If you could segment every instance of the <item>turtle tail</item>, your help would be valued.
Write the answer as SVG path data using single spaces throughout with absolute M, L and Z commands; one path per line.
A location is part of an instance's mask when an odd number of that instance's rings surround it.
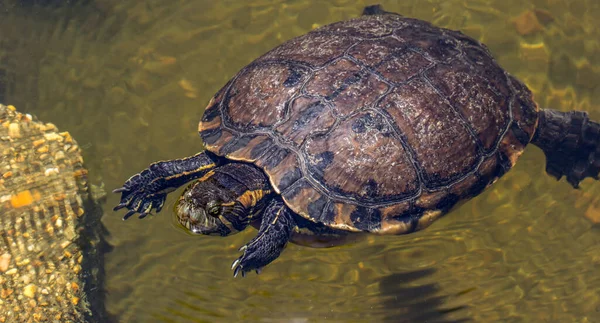
M 600 124 L 590 120 L 586 112 L 577 111 L 563 112 L 546 109 L 539 112 L 539 121 L 532 143 L 542 149 L 547 159 L 546 172 L 559 180 L 564 175 L 567 180 L 573 187 L 577 188 L 582 180 L 587 177 L 598 179 L 600 168 Z

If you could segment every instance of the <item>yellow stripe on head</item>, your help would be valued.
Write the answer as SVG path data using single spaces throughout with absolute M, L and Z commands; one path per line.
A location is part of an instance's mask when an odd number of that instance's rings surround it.
M 243 206 L 247 208 L 254 207 L 265 195 L 270 193 L 270 191 L 268 190 L 264 190 L 260 189 L 258 190 L 249 190 L 245 192 L 239 197 L 237 199 Z
M 212 168 L 216 167 L 216 164 L 212 163 L 209 164 L 205 165 L 204 165 L 193 171 L 201 171 Z
M 197 180 L 201 182 L 206 180 L 211 177 L 215 174 L 215 172 L 211 170 L 212 171 L 207 172 L 205 175 Z
M 219 219 L 222 223 L 224 225 L 233 233 L 239 232 L 239 230 L 235 229 L 235 228 L 231 222 L 225 216 L 221 215 L 220 214 Z

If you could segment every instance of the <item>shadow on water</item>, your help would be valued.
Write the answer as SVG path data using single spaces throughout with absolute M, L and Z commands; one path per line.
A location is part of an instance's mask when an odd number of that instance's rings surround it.
M 7 91 L 6 87 L 8 83 L 7 80 L 7 75 L 6 70 L 0 68 L 0 102 L 5 102 L 6 92 Z
M 105 202 L 105 200 L 94 202 L 88 199 L 84 203 L 85 212 L 81 220 L 79 229 L 81 233 L 77 242 L 85 256 L 81 264 L 83 269 L 81 274 L 81 278 L 84 283 L 83 287 L 88 299 L 90 310 L 86 315 L 86 322 L 114 323 L 118 322 L 118 318 L 107 311 L 105 306 L 108 293 L 105 287 L 106 275 L 104 263 L 106 254 L 111 252 L 114 248 L 105 240 L 109 233 L 100 220 L 103 215 L 103 211 L 99 202 Z
M 431 276 L 437 271 L 434 268 L 401 273 L 395 273 L 387 276 L 380 280 L 379 284 L 380 294 L 382 298 L 382 307 L 384 311 L 384 315 L 383 322 L 432 322 L 439 323 L 462 322 L 470 322 L 471 320 L 467 318 L 455 319 L 449 318 L 452 316 L 460 315 L 459 311 L 465 310 L 468 306 L 464 305 L 448 306 L 451 297 L 446 295 L 440 295 L 440 287 L 435 283 L 428 283 L 420 285 L 415 285 L 415 281 Z

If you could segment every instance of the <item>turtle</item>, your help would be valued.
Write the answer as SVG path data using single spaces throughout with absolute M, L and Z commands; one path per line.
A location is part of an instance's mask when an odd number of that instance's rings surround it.
M 564 176 L 574 188 L 586 177 L 597 179 L 600 168 L 600 125 L 582 111 L 565 112 L 539 108 L 527 86 L 499 66 L 486 46 L 461 32 L 437 27 L 428 22 L 385 11 L 380 5 L 365 7 L 361 16 L 320 27 L 275 47 L 240 70 L 209 102 L 197 127 L 205 150 L 191 157 L 157 162 L 127 180 L 115 193 L 121 193 L 120 203 L 114 209 L 128 208 L 125 219 L 138 212 L 140 218 L 162 209 L 168 193 L 191 181 L 175 204 L 174 211 L 180 224 L 192 233 L 227 236 L 252 226 L 258 229 L 258 234 L 240 249 L 241 255 L 231 266 L 234 275 L 257 272 L 280 256 L 288 242 L 314 247 L 328 247 L 345 243 L 365 234 L 408 234 L 425 228 L 463 202 L 478 195 L 512 168 L 529 142 L 541 148 L 546 158 L 546 172 L 559 180 Z

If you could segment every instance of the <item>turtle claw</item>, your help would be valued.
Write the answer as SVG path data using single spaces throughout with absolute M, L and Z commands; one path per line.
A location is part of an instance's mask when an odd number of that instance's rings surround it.
M 247 273 L 254 271 L 259 275 L 262 269 L 276 259 L 281 253 L 288 242 L 295 224 L 291 213 L 282 201 L 277 199 L 272 202 L 264 212 L 260 229 L 257 236 L 241 247 L 239 251 L 244 253 L 238 259 L 233 262 L 232 267 L 235 277 L 241 272 L 243 277 Z
M 231 267 L 231 270 L 234 270 L 236 268 L 240 261 L 239 257 L 238 259 L 236 259 L 233 263 Z M 235 272 L 234 275 L 235 277 Z
M 242 256 L 234 261 L 231 267 L 231 268 L 234 272 L 233 273 L 234 278 L 238 276 L 239 273 L 243 274 L 242 275 L 242 277 L 245 277 L 245 273 L 246 271 L 244 270 L 242 265 L 240 265 L 242 258 Z
M 164 206 L 165 199 L 162 199 L 162 200 L 158 202 L 158 204 L 154 206 L 157 214 L 159 212 L 161 211 L 163 206 Z
M 231 269 L 234 270 L 233 276 L 236 277 L 237 277 L 238 274 L 241 273 L 242 277 L 245 277 L 249 270 L 244 270 L 243 266 L 239 266 L 240 260 L 241 259 L 237 259 L 232 265 Z M 254 270 L 256 273 L 258 275 L 262 273 L 262 268 L 263 267 L 259 268 L 254 269 Z
M 129 210 L 123 217 L 123 221 L 127 220 L 130 217 L 137 212 L 134 210 Z
M 142 219 L 152 212 L 154 208 L 158 213 L 162 208 L 166 199 L 166 193 L 156 194 L 152 194 L 147 192 L 142 189 L 132 190 L 134 191 L 126 190 L 122 194 L 120 203 L 112 209 L 115 211 L 125 208 L 129 210 L 122 219 L 126 220 L 135 213 L 139 213 L 138 218 Z
M 242 261 L 243 256 L 234 261 L 231 267 L 232 270 L 234 270 L 233 276 L 236 277 L 240 272 L 242 277 L 245 277 L 248 272 L 252 270 L 253 269 L 244 269 L 244 266 L 240 264 L 243 260 Z M 262 272 L 262 268 L 258 268 L 254 269 L 257 274 L 259 274 Z
M 244 277 L 245 279 L 246 275 L 247 271 L 246 271 L 242 269 L 240 268 L 242 267 L 238 267 L 234 270 L 234 274 L 233 275 L 235 279 L 240 272 L 243 279 Z
M 244 252 L 244 255 L 243 255 L 234 261 L 231 267 L 232 270 L 234 270 L 234 277 L 238 277 L 237 276 L 240 271 L 242 273 L 242 277 L 245 277 L 245 274 L 246 270 L 244 270 L 242 265 L 240 265 L 240 264 L 246 253 L 246 252 L 248 245 L 244 245 L 237 250 L 240 252 Z
M 113 193 L 121 193 L 119 204 L 112 209 L 116 211 L 126 207 L 128 211 L 122 219 L 127 219 L 135 213 L 139 213 L 139 218 L 143 218 L 154 209 L 158 209 L 162 207 L 165 201 L 167 192 L 164 177 L 165 175 L 159 172 L 153 172 L 148 169 L 146 169 L 141 172 L 131 177 L 120 187 L 113 190 Z
M 233 275 L 235 279 L 240 271 L 242 272 L 242 277 L 246 277 L 245 276 L 243 273 L 243 269 L 242 271 L 240 267 L 236 267 L 234 270 L 234 271 Z
M 233 262 L 231 269 L 234 271 L 233 276 L 236 277 L 241 273 L 241 277 L 245 277 L 247 273 L 254 269 L 251 264 L 248 260 L 247 254 L 245 251 L 244 254 Z
M 121 193 L 128 190 L 129 189 L 125 187 L 122 187 L 115 189 L 111 192 L 114 193 Z
M 121 203 L 119 204 L 113 208 L 113 211 L 116 211 L 121 209 L 127 206 L 127 203 Z
M 243 254 L 237 259 L 233 262 L 231 268 L 234 272 L 234 277 L 241 273 L 242 277 L 245 277 L 247 273 L 254 271 L 258 274 L 261 274 L 264 266 L 270 262 L 262 258 L 263 256 L 262 252 L 260 249 L 261 247 L 255 243 L 250 242 L 239 249 L 239 251 L 243 251 Z

